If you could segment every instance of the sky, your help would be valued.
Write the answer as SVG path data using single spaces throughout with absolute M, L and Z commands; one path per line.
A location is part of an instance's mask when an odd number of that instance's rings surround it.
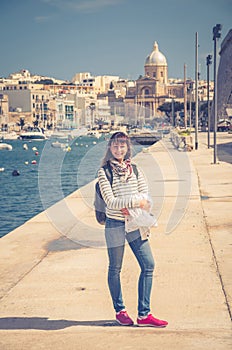
M 186 64 L 187 77 L 194 78 L 195 74 L 195 36 L 198 32 L 198 47 L 200 79 L 206 79 L 206 56 L 213 53 L 213 27 L 218 23 L 222 25 L 221 38 L 218 43 L 219 50 L 222 41 L 232 27 L 232 0 L 103 0 L 0 0 L 0 31 L 1 35 L 0 64 L 0 77 L 8 77 L 10 73 L 17 72 L 22 69 L 28 69 L 31 73 L 70 81 L 77 72 L 90 72 L 93 76 L 104 75 L 115 75 L 125 79 L 137 79 L 140 75 L 144 75 L 144 66 L 146 58 L 152 51 L 156 40 L 160 51 L 165 55 L 168 65 L 168 78 L 184 78 L 184 65 Z

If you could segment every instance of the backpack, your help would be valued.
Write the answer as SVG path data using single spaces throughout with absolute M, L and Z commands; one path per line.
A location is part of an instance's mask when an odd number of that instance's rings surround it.
M 94 199 L 95 215 L 96 219 L 99 224 L 104 225 L 106 220 L 106 204 L 102 197 L 100 189 L 99 182 L 97 181 L 95 185 L 95 201 Z M 113 176 L 112 169 L 108 161 L 103 167 L 104 170 L 107 178 L 110 183 L 111 187 L 112 186 L 113 180 Z M 136 165 L 134 164 L 132 164 L 133 171 L 138 179 L 138 170 Z

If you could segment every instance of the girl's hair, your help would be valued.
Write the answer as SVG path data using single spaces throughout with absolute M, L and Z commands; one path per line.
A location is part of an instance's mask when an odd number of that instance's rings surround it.
M 113 156 L 110 149 L 112 143 L 122 143 L 122 144 L 126 143 L 127 145 L 127 152 L 125 156 L 125 159 L 127 159 L 131 158 L 132 151 L 129 137 L 123 132 L 115 132 L 111 137 L 109 140 L 107 148 L 106 153 L 102 161 L 102 166 L 106 164 L 108 160 L 109 160 L 114 157 Z

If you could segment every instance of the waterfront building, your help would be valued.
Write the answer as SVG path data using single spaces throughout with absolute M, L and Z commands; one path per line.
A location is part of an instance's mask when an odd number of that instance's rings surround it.
M 195 81 L 191 79 L 169 79 L 168 74 L 168 63 L 166 57 L 159 49 L 157 41 L 149 55 L 145 58 L 144 69 L 144 76 L 140 76 L 137 80 L 126 80 L 113 75 L 94 76 L 89 72 L 76 73 L 70 82 L 53 78 L 36 75 L 31 75 L 29 71 L 25 69 L 12 74 L 6 79 L 0 78 L 0 92 L 8 99 L 2 98 L 2 105 L 9 107 L 1 107 L 1 121 L 18 125 L 34 124 L 44 128 L 68 127 L 72 128 L 82 126 L 94 127 L 95 123 L 104 122 L 112 123 L 117 120 L 121 122 L 133 125 L 140 125 L 149 124 L 162 114 L 159 110 L 160 106 L 166 102 L 184 102 L 184 97 L 189 102 L 195 102 Z M 199 102 L 207 102 L 207 81 L 198 80 Z M 231 40 L 226 40 L 221 52 L 228 52 L 228 44 Z M 210 99 L 213 99 L 213 82 L 210 80 Z M 187 88 L 186 94 L 184 87 L 185 83 Z M 221 104 L 225 105 L 225 101 Z
M 144 71 L 145 75 L 138 78 L 135 82 L 134 87 L 132 84 L 128 84 L 127 91 L 125 98 L 125 104 L 129 104 L 126 107 L 127 119 L 131 122 L 138 124 L 148 123 L 157 115 L 158 111 L 158 107 L 163 104 L 168 96 L 168 67 L 167 60 L 163 53 L 159 49 L 157 42 L 155 42 L 153 48 L 152 52 L 147 56 L 145 60 Z M 133 105 L 136 105 L 136 111 L 133 111 Z M 135 114 L 134 121 L 131 119 L 134 113 Z
M 62 95 L 57 96 L 53 99 L 55 100 L 56 120 L 55 118 L 57 128 L 68 129 L 75 128 L 77 127 L 79 123 L 77 119 L 75 104 L 74 96 L 70 94 L 64 94 Z
M 9 123 L 16 123 L 17 119 L 24 118 L 24 124 L 32 124 L 37 121 L 37 125 L 38 124 L 42 123 L 41 127 L 44 127 L 44 123 L 48 118 L 48 112 L 49 92 L 43 89 L 43 85 L 39 84 L 23 83 L 19 82 L 18 84 L 5 84 L 2 90 L 4 94 L 8 96 L 9 104 L 9 110 L 8 115 Z

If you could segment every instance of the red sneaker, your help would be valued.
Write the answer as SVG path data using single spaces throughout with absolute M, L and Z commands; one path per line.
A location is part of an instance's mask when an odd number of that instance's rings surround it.
M 137 322 L 138 326 L 145 326 L 156 327 L 160 328 L 165 327 L 168 325 L 168 322 L 163 320 L 160 320 L 152 316 L 154 315 L 151 314 L 147 314 L 149 315 L 145 318 L 137 318 Z
M 120 324 L 126 326 L 133 325 L 134 323 L 133 321 L 129 316 L 125 310 L 124 310 L 120 311 L 120 312 L 116 314 L 116 321 Z

